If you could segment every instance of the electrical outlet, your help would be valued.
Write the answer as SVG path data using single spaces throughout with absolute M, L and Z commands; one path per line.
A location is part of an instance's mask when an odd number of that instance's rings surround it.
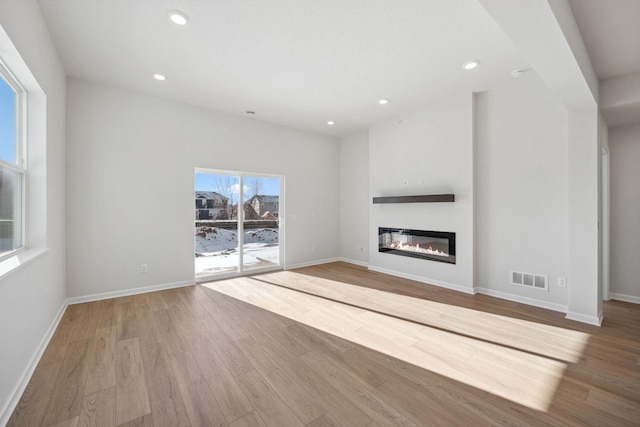
M 567 287 L 567 281 L 566 277 L 558 277 L 558 286 L 563 288 Z
M 148 273 L 148 265 L 146 264 L 141 264 L 140 271 L 142 273 Z

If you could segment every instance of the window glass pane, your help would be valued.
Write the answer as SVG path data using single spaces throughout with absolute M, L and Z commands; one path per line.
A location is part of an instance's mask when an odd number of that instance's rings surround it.
M 238 205 L 240 177 L 235 175 L 211 173 L 195 173 L 195 271 L 196 277 L 202 277 L 220 273 L 238 272 L 239 267 L 238 230 Z
M 22 215 L 21 211 L 22 205 L 22 173 L 5 168 L 0 165 L 0 254 L 20 248 L 22 245 Z
M 280 179 L 272 177 L 245 176 L 243 181 L 244 187 L 244 220 L 243 261 L 243 269 L 247 270 L 280 266 L 279 226 L 280 212 L 279 208 L 280 200 Z
M 0 77 L 0 159 L 12 164 L 16 163 L 16 155 L 15 150 L 16 146 L 15 123 L 15 101 L 16 95 L 9 85 Z

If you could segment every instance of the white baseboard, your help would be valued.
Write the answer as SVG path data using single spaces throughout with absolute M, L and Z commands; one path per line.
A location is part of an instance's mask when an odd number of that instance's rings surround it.
M 420 282 L 426 284 L 433 285 L 469 294 L 476 294 L 475 290 L 471 288 L 446 282 L 433 279 L 426 278 L 419 276 L 393 270 L 391 270 L 374 266 L 368 266 L 368 269 L 374 271 L 399 277 Z
M 364 267 L 368 267 L 368 263 L 366 262 L 356 260 L 348 258 L 342 257 L 341 257 L 337 260 L 344 262 L 360 266 Z
M 65 300 L 58 311 L 51 324 L 32 357 L 23 373 L 19 382 L 15 387 L 13 391 L 10 395 L 11 397 L 6 403 L 0 412 L 0 425 L 3 426 L 7 424 L 13 412 L 17 406 L 30 381 L 33 374 L 53 335 L 57 328 L 68 305 L 68 300 Z
M 477 294 L 478 293 L 494 297 L 510 301 L 529 305 L 559 312 L 566 313 L 568 308 L 563 305 L 544 301 L 532 298 L 525 297 L 505 292 L 480 287 L 476 287 Z
M 638 304 L 640 304 L 640 297 L 628 295 L 617 293 L 610 292 L 609 294 L 609 298 L 612 299 L 627 302 Z
M 304 263 L 295 264 L 289 265 L 284 266 L 284 270 L 288 270 L 318 265 L 335 262 L 342 260 L 339 258 L 331 258 L 329 259 L 317 260 Z
M 572 320 L 597 326 L 601 326 L 603 319 L 603 314 L 601 310 L 597 316 L 586 315 L 579 313 L 571 312 L 567 312 L 565 318 L 569 320 Z
M 76 304 L 101 300 L 146 293 L 151 292 L 182 287 L 193 285 L 195 285 L 195 280 L 190 280 L 188 281 L 183 281 L 150 286 L 110 292 L 70 298 L 67 299 L 68 304 Z

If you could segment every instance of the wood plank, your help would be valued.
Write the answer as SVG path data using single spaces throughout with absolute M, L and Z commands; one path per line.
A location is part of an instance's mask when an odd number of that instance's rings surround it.
M 47 348 L 44 353 L 39 363 L 40 365 L 50 363 L 62 362 L 66 354 L 70 342 L 69 337 L 75 325 L 75 319 L 78 315 L 76 314 L 79 308 L 73 305 L 69 305 L 66 309 Z
M 78 423 L 78 427 L 107 427 L 116 425 L 115 419 L 116 411 L 116 388 L 112 387 L 98 391 L 84 396 L 82 407 Z
M 116 386 L 116 325 L 97 329 L 95 333 L 93 351 L 91 355 L 88 374 L 84 390 L 85 395 Z
M 255 412 L 251 412 L 243 417 L 229 424 L 230 427 L 266 427 L 266 425 L 259 416 Z
M 133 300 L 133 296 L 127 298 L 126 302 L 118 302 L 116 305 L 116 310 L 117 340 L 119 341 L 132 338 L 138 336 L 137 323 L 135 305 Z
M 311 422 L 307 424 L 307 427 L 347 427 L 352 425 L 350 424 L 346 424 L 340 419 L 336 417 L 329 413 L 325 413 Z
M 140 295 L 134 302 L 134 308 L 136 313 L 137 335 L 140 339 L 140 345 L 143 347 L 149 344 L 157 343 L 163 340 L 163 337 L 159 327 L 156 321 L 155 312 L 151 306 L 149 298 L 145 295 Z
M 221 310 L 209 310 L 210 315 L 213 319 L 227 335 L 229 337 L 233 339 L 240 339 L 244 338 L 248 336 L 248 334 L 242 326 L 232 317 L 231 317 L 225 312 Z
M 99 329 L 102 328 L 113 326 L 117 324 L 116 305 L 117 299 L 113 298 L 112 298 L 96 302 L 99 303 L 99 307 L 95 327 Z
M 258 410 L 261 417 L 267 426 L 276 427 L 288 426 L 289 427 L 302 426 L 304 425 L 292 412 L 285 402 L 281 399 L 276 391 L 257 370 L 252 370 L 237 377 L 238 380 L 245 393 L 253 405 Z
M 119 425 L 118 427 L 154 427 L 154 424 L 151 413 L 143 416 L 130 421 Z
M 178 405 L 176 399 L 168 398 L 164 400 L 151 402 L 152 416 L 154 427 L 187 427 L 191 426 L 186 410 L 182 402 L 182 398 L 180 397 L 180 404 Z
M 164 297 L 164 291 L 156 291 L 154 292 L 150 292 L 146 294 L 149 300 L 151 307 L 156 311 L 161 310 L 165 310 L 169 308 L 167 303 Z
M 288 334 L 290 334 L 310 349 L 317 349 L 327 351 L 334 349 L 337 351 L 342 352 L 348 351 L 354 347 L 352 343 L 325 333 L 320 333 L 318 334 L 316 329 L 300 323 L 297 323 L 286 328 Z
M 221 357 L 226 367 L 236 377 L 255 368 L 253 366 L 246 357 L 216 322 L 212 318 L 198 323 L 213 345 L 214 343 L 214 349 Z
M 142 352 L 144 361 L 145 371 L 145 376 L 147 383 L 147 387 L 151 409 L 155 426 L 160 427 L 165 426 L 188 425 L 188 419 L 182 398 L 170 362 L 167 350 L 165 348 L 164 343 L 155 343 L 144 347 Z
M 201 320 L 210 316 L 210 314 L 205 305 L 206 299 L 203 290 L 198 286 L 189 286 L 178 289 L 180 291 L 177 295 L 182 305 L 189 314 L 190 318 L 196 320 Z
M 369 388 L 349 369 L 313 352 L 300 356 L 307 364 L 309 368 L 314 370 L 325 378 L 344 394 L 362 410 L 374 420 L 384 424 L 403 426 L 417 426 L 411 420 L 383 400 L 378 398 L 370 392 Z
M 306 424 L 325 413 L 327 409 L 318 404 L 311 394 L 307 391 L 297 379 L 289 373 L 289 366 L 285 361 L 273 358 L 257 343 L 250 337 L 235 341 L 260 374 L 273 388 L 283 401 L 287 402 L 292 411 L 297 417 L 301 421 Z
M 116 424 L 119 425 L 150 413 L 150 407 L 147 390 L 142 353 L 138 338 L 127 339 L 117 342 L 117 360 L 116 364 L 117 368 L 116 405 Z
M 331 411 L 332 419 L 336 419 L 340 420 L 341 425 L 352 427 L 367 425 L 371 420 L 369 416 L 361 410 L 339 390 L 331 384 L 322 376 L 307 367 L 306 363 L 288 348 L 279 341 L 274 341 L 263 346 L 265 350 L 272 358 L 283 361 L 286 365 L 288 371 L 298 379 L 306 390 L 310 393 L 314 400 Z
M 221 309 L 229 318 L 233 318 L 236 324 L 240 326 L 248 337 L 249 336 L 258 343 L 261 344 L 271 341 L 272 337 L 265 331 L 259 322 L 256 322 L 256 320 L 252 314 L 253 310 L 240 307 L 234 302 L 232 303 L 223 305 Z M 241 339 L 239 335 L 234 335 L 232 331 L 226 333 L 234 339 Z
M 73 418 L 79 415 L 83 399 L 83 392 L 88 370 L 90 354 L 92 347 L 92 339 L 84 339 L 70 343 L 64 360 L 61 367 L 54 387 L 54 391 L 49 401 L 42 423 L 48 426 L 66 420 Z
M 154 343 L 144 347 L 142 353 L 143 357 L 148 393 L 150 402 L 158 402 L 167 399 L 180 398 L 173 370 L 170 363 L 168 352 L 165 347 L 164 343 Z
M 226 423 L 221 410 L 207 382 L 191 352 L 185 352 L 172 355 L 170 359 L 185 406 L 191 425 L 196 426 L 224 426 Z
M 55 363 L 50 363 L 38 366 L 27 386 L 25 391 L 13 412 L 6 427 L 33 426 L 40 425 L 52 393 L 56 390 L 54 387 L 62 365 L 62 361 Z
M 46 364 L 62 362 L 63 361 L 68 349 L 69 343 L 63 333 L 58 334 L 56 331 L 53 336 L 42 356 L 39 362 L 39 366 L 46 365 Z
M 484 424 L 481 420 L 468 414 L 464 409 L 456 406 L 452 402 L 448 402 L 440 397 L 435 393 L 430 393 L 425 389 L 417 385 L 407 381 L 401 383 L 397 381 L 389 381 L 384 384 L 373 391 L 374 394 L 385 401 L 391 403 L 405 414 L 417 424 L 419 425 L 425 420 L 434 425 L 471 425 L 478 426 Z
M 188 350 L 188 346 L 186 341 L 179 331 L 179 327 L 176 323 L 175 319 L 172 315 L 170 310 L 159 310 L 155 312 L 156 320 L 168 352 L 172 354 L 180 353 Z
M 68 337 L 69 342 L 70 342 L 93 337 L 97 323 L 98 318 L 99 304 L 83 303 L 81 304 L 73 304 L 69 306 L 69 310 L 71 326 Z
M 172 298 L 166 298 L 168 302 L 169 306 L 168 314 L 174 330 L 181 339 L 181 341 L 187 344 L 192 341 L 201 342 L 206 340 L 205 335 L 197 324 L 196 321 L 204 317 L 208 317 L 206 310 L 198 303 L 189 301 L 193 296 L 185 298 L 184 293 L 193 294 L 193 287 L 182 287 L 184 288 L 173 289 L 171 294 Z M 184 303 L 187 301 L 189 306 Z
M 246 415 L 253 411 L 253 407 L 238 384 L 233 376 L 228 370 L 219 354 L 214 350 L 215 342 L 202 347 L 194 348 L 192 352 L 196 361 L 209 385 L 212 392 L 218 403 L 226 421 L 230 422 Z
M 78 425 L 79 417 L 75 417 L 73 418 L 72 418 L 50 426 L 48 427 L 75 427 Z

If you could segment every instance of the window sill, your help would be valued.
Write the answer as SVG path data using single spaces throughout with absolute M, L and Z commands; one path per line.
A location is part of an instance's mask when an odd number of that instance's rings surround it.
M 4 260 L 0 261 L 0 279 L 2 279 L 38 258 L 49 250 L 46 248 L 35 248 L 33 249 L 26 249 Z

